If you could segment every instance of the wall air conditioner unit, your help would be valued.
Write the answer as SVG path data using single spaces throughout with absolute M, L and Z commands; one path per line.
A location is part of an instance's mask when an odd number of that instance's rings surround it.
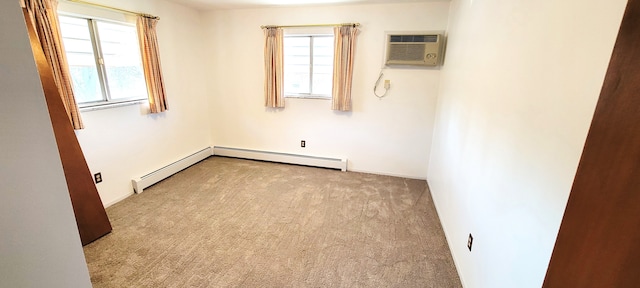
M 443 51 L 442 50 L 444 40 L 442 34 L 387 34 L 387 44 L 385 65 L 403 65 L 426 66 L 437 66 L 441 64 Z

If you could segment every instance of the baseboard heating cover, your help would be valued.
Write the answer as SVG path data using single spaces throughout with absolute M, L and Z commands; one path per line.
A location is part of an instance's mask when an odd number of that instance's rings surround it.
M 138 178 L 132 179 L 133 190 L 137 193 L 142 193 L 144 189 L 166 178 L 191 166 L 211 156 L 212 154 L 212 147 L 208 147 L 176 161 L 172 163 Z
M 244 149 L 214 146 L 213 149 L 213 155 L 230 157 L 266 161 L 301 165 L 319 167 L 337 169 L 343 171 L 347 171 L 347 159 L 320 157 L 296 154 L 293 154 L 274 152 Z

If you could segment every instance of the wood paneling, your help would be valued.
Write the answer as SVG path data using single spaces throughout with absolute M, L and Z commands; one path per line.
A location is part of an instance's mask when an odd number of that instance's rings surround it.
M 24 11 L 29 37 L 35 60 L 41 80 L 63 168 L 82 244 L 85 245 L 110 232 L 112 228 L 88 167 L 85 158 L 78 141 L 53 78 L 52 71 L 47 62 L 28 13 Z
M 558 287 L 640 287 L 640 0 L 630 0 L 626 10 L 580 162 L 543 287 L 553 288 Z

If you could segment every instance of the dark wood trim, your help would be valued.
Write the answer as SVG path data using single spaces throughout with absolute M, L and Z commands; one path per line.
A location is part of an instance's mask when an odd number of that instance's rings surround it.
M 94 182 L 82 151 L 61 98 L 53 77 L 52 71 L 48 64 L 27 11 L 23 9 L 25 19 L 31 45 L 43 88 L 63 168 L 82 244 L 85 245 L 103 236 L 112 230 L 110 223 Z
M 548 288 L 565 287 L 617 287 L 640 287 L 640 0 L 629 0 L 624 16 L 578 169 L 543 286 Z

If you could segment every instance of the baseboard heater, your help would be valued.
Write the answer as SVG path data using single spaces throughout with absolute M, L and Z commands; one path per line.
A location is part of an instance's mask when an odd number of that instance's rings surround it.
M 347 159 L 320 157 L 296 154 L 292 154 L 266 151 L 253 150 L 215 146 L 213 148 L 213 155 L 247 159 L 284 163 L 335 169 L 339 169 L 342 171 L 347 171 Z
M 132 179 L 133 190 L 137 193 L 142 193 L 144 189 L 160 181 L 197 163 L 211 156 L 212 154 L 212 147 L 208 147 L 176 161 L 163 167 L 138 178 Z

